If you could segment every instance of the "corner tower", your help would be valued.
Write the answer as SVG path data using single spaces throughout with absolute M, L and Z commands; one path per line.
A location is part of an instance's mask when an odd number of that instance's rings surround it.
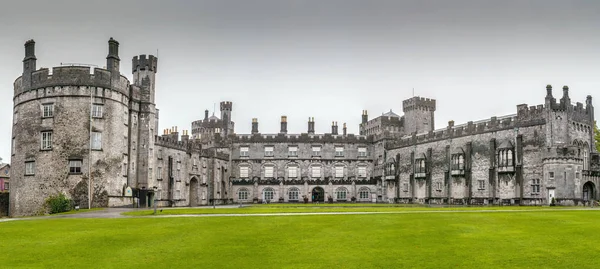
M 422 133 L 432 131 L 435 129 L 434 122 L 434 113 L 436 109 L 436 100 L 432 99 L 415 96 L 409 99 L 403 101 L 403 111 L 405 115 L 405 128 L 406 134 L 417 133 Z
M 231 120 L 232 106 L 232 102 L 228 101 L 225 101 L 220 103 L 221 118 L 223 126 L 222 127 L 222 132 L 224 136 L 226 136 L 233 133 L 234 132 L 233 123 Z

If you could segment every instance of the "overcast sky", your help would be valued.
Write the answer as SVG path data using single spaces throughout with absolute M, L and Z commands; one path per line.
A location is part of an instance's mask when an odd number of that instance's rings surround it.
M 569 85 L 572 101 L 585 103 L 586 95 L 593 95 L 598 105 L 600 81 L 600 1 L 447 1 L 363 1 L 343 0 L 297 1 L 283 0 L 261 1 L 73 1 L 3 1 L 0 5 L 0 113 L 0 155 L 7 163 L 10 158 L 13 82 L 22 73 L 23 45 L 28 38 L 36 41 L 37 67 L 52 67 L 65 63 L 82 63 L 106 66 L 107 40 L 112 37 L 120 42 L 121 72 L 131 80 L 131 57 L 142 54 L 159 54 L 156 95 L 156 103 L 160 111 L 160 130 L 176 125 L 179 130 L 190 129 L 192 121 L 203 118 L 205 108 L 212 112 L 215 103 L 218 111 L 220 101 L 232 101 L 236 133 L 250 133 L 252 117 L 259 119 L 259 130 L 263 133 L 278 133 L 280 115 L 287 115 L 289 133 L 307 132 L 307 117 L 315 117 L 317 133 L 331 132 L 331 122 L 348 123 L 348 133 L 357 133 L 362 109 L 368 109 L 370 119 L 391 109 L 401 115 L 401 101 L 415 95 L 437 99 L 436 128 L 444 128 L 451 119 L 458 124 L 515 113 L 517 104 L 537 105 L 544 102 L 546 83 L 554 86 L 555 97 L 562 95 L 562 85 Z

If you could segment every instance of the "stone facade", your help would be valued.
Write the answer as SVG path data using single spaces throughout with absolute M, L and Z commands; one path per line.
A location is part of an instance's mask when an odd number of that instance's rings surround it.
M 233 106 L 232 102 L 220 102 L 220 118 L 206 111 L 203 119 L 192 122 L 192 136 L 185 129 L 180 137 L 176 126 L 158 135 L 159 112 L 154 100 L 158 59 L 150 54 L 132 57 L 132 82 L 120 74 L 119 43 L 111 38 L 108 43 L 107 69 L 72 66 L 36 70 L 35 43 L 31 40 L 26 43 L 23 73 L 14 83 L 14 112 L 12 164 L 13 175 L 10 196 L 10 211 L 13 216 L 38 214 L 44 211 L 44 202 L 48 196 L 63 192 L 85 209 L 90 201 L 92 207 L 121 206 L 151 207 L 156 202 L 160 206 L 190 206 L 229 203 L 290 202 L 316 201 L 451 204 L 549 204 L 553 197 L 558 204 L 574 205 L 598 198 L 600 159 L 593 140 L 594 109 L 591 95 L 583 102 L 572 105 L 566 85 L 559 100 L 553 97 L 552 87 L 547 85 L 545 102 L 539 106 L 517 105 L 516 114 L 458 125 L 451 121 L 446 127 L 435 130 L 436 100 L 416 96 L 402 102 L 404 116 L 389 112 L 370 120 L 363 110 L 359 135 L 347 134 L 345 123 L 340 133 L 337 122 L 332 122 L 331 133 L 316 133 L 314 118 L 309 118 L 307 133 L 287 134 L 287 116 L 282 116 L 280 133 L 266 134 L 260 133 L 258 119 L 252 119 L 252 134 L 236 134 L 232 120 Z

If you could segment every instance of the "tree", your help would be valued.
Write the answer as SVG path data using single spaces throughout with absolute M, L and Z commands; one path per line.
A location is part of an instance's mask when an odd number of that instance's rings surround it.
M 594 135 L 595 145 L 598 152 L 600 152 L 600 131 L 598 127 L 597 123 L 595 120 L 594 127 Z

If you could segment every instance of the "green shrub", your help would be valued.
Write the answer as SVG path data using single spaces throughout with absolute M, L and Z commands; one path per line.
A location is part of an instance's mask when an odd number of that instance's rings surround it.
M 59 195 L 47 197 L 46 203 L 51 214 L 59 213 L 64 212 L 70 211 L 72 208 L 72 201 L 66 197 L 63 193 L 57 194 Z

